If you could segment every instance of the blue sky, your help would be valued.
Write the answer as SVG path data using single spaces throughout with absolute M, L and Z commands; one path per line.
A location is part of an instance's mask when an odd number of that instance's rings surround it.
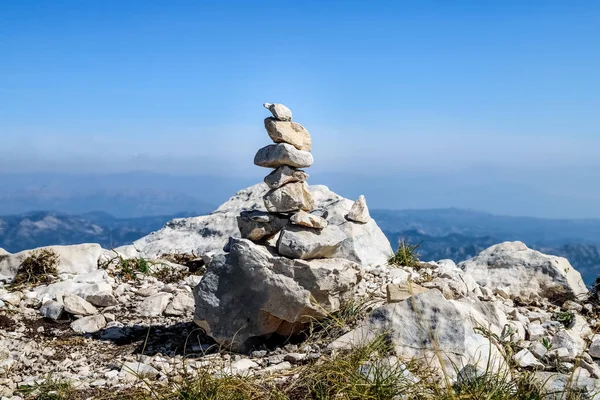
M 251 165 L 255 150 L 269 142 L 261 122 L 266 115 L 262 102 L 283 102 L 292 108 L 296 120 L 306 126 L 314 138 L 315 172 L 359 174 L 382 177 L 425 173 L 439 180 L 451 171 L 465 180 L 472 180 L 491 168 L 489 179 L 527 186 L 528 182 L 542 187 L 567 180 L 568 191 L 585 190 L 590 207 L 600 200 L 600 189 L 588 188 L 582 170 L 599 177 L 600 119 L 600 3 L 593 1 L 286 1 L 5 1 L 0 2 L 0 172 L 49 171 L 98 172 L 144 170 L 182 174 L 214 174 L 260 178 L 265 171 Z M 517 203 L 505 212 L 521 213 Z M 454 199 L 451 205 L 462 206 L 465 201 Z

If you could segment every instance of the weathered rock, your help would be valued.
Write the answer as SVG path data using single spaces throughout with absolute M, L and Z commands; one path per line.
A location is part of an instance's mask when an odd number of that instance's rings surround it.
M 292 121 L 292 113 L 290 109 L 286 106 L 280 103 L 264 103 L 263 106 L 269 110 L 272 114 L 275 119 L 282 121 Z
M 387 303 L 395 303 L 400 302 L 406 300 L 412 296 L 418 294 L 426 292 L 428 289 L 414 283 L 410 282 L 407 282 L 399 284 L 388 284 L 386 288 L 387 298 Z
M 305 261 L 299 260 L 292 260 L 272 254 L 265 247 L 257 245 L 248 240 L 233 238 L 231 244 L 230 253 L 215 256 L 208 267 L 207 272 L 194 292 L 196 304 L 195 321 L 201 327 L 220 344 L 241 351 L 251 344 L 251 338 L 259 337 L 276 332 L 281 328 L 287 331 L 300 328 L 314 317 L 322 317 L 327 313 L 338 309 L 341 297 L 356 283 L 359 267 L 353 262 L 338 259 Z
M 542 338 L 547 336 L 547 332 L 545 327 L 538 323 L 531 323 L 526 326 L 527 333 L 527 337 L 530 341 L 534 341 Z
M 265 206 L 268 211 L 274 213 L 279 213 L 294 212 L 299 210 L 310 211 L 314 208 L 314 200 L 305 182 L 297 182 L 287 184 L 279 188 L 270 190 L 264 197 Z
M 226 368 L 225 372 L 232 375 L 246 375 L 251 370 L 259 368 L 259 365 L 255 362 L 247 358 L 243 358 L 236 361 L 232 362 L 229 368 Z
M 312 214 L 301 210 L 296 213 L 290 218 L 290 222 L 293 224 L 316 229 L 322 229 L 326 228 L 328 224 L 327 220 L 317 215 Z
M 269 188 L 274 189 L 278 188 L 289 183 L 298 182 L 305 182 L 309 176 L 306 172 L 284 165 L 276 169 L 264 178 L 265 183 Z
M 61 246 L 51 246 L 28 250 L 13 254 L 5 255 L 0 256 L 0 281 L 5 280 L 11 281 L 16 276 L 18 269 L 23 261 L 28 257 L 43 249 L 55 252 L 58 256 L 58 264 L 56 267 L 58 273 L 81 274 L 91 272 L 98 268 L 98 263 L 102 250 L 99 244 L 79 244 L 81 245 Z
M 541 386 L 545 392 L 550 393 L 546 398 L 552 400 L 567 399 L 575 393 L 578 399 L 597 399 L 598 390 L 600 387 L 600 380 L 580 376 L 575 378 L 570 374 L 559 374 L 555 372 L 546 372 L 538 371 L 533 374 L 535 382 Z
M 15 306 L 19 306 L 20 303 L 23 298 L 23 293 L 19 291 L 13 291 L 15 292 L 11 292 L 5 293 L 6 294 L 0 296 L 0 300 L 1 300 L 5 303 L 11 304 L 11 305 Z
M 162 315 L 169 303 L 174 296 L 170 293 L 158 293 L 148 297 L 138 306 L 137 311 L 138 314 L 145 317 L 153 317 Z
M 51 319 L 55 320 L 59 319 L 62 314 L 64 308 L 63 304 L 52 300 L 50 300 L 42 304 L 40 308 L 40 313 L 42 317 Z
M 311 151 L 312 147 L 312 141 L 309 133 L 302 125 L 295 122 L 287 121 L 280 121 L 274 118 L 267 118 L 265 121 L 265 127 L 270 138 L 276 143 L 286 143 L 295 147 L 296 149 L 304 151 Z
M 537 359 L 541 359 L 545 356 L 548 351 L 548 350 L 542 343 L 538 342 L 532 342 L 528 349 Z
M 580 296 L 588 292 L 579 272 L 575 270 L 565 258 L 546 255 L 531 249 L 521 242 L 506 242 L 488 248 L 477 256 L 458 265 L 467 273 L 474 277 L 478 284 L 493 289 L 500 288 L 512 296 L 527 296 L 532 292 L 543 296 L 552 297 L 560 292 L 566 295 Z
M 332 225 L 320 230 L 293 225 L 289 225 L 281 231 L 277 245 L 277 251 L 281 255 L 295 259 L 301 259 L 306 260 L 320 258 L 335 258 L 337 250 L 346 237 L 342 231 L 336 226 Z
M 112 283 L 115 281 L 103 270 L 96 270 L 85 274 L 77 275 L 69 279 L 48 285 L 38 286 L 34 290 L 40 298 L 46 295 L 54 296 L 59 295 L 64 293 L 68 293 L 76 295 L 87 300 L 89 296 L 100 293 L 112 293 Z
M 569 352 L 570 357 L 574 358 L 582 354 L 585 347 L 585 343 L 583 339 L 574 332 L 567 330 L 561 330 L 554 335 L 552 339 L 552 348 L 556 349 L 559 348 L 566 348 Z
M 96 308 L 88 302 L 79 296 L 67 293 L 63 297 L 64 310 L 70 314 L 75 315 L 79 315 L 83 316 L 96 314 L 98 312 Z
M 599 359 L 600 357 L 600 339 L 596 339 L 591 343 L 589 347 L 588 352 L 593 358 Z
M 71 329 L 77 333 L 83 334 L 90 333 L 94 333 L 99 331 L 106 326 L 106 322 L 105 317 L 101 314 L 97 314 L 95 315 L 89 316 L 78 319 L 71 323 Z
M 132 382 L 140 380 L 156 378 L 159 374 L 158 370 L 151 366 L 140 362 L 125 362 L 122 367 L 120 371 L 118 376 L 125 381 Z
M 99 293 L 90 295 L 85 298 L 90 303 L 95 306 L 102 307 L 108 307 L 118 305 L 119 303 L 112 293 L 103 292 L 105 293 Z
M 365 196 L 361 195 L 353 204 L 348 214 L 347 213 L 347 218 L 351 221 L 362 223 L 368 223 L 371 219 L 366 202 Z
M 513 357 L 513 359 L 520 367 L 529 369 L 542 370 L 544 369 L 544 364 L 537 360 L 535 356 L 527 349 L 523 349 L 517 353 Z
M 212 251 L 221 252 L 230 237 L 240 238 L 237 218 L 242 211 L 255 210 L 265 211 L 263 196 L 268 192 L 268 186 L 262 183 L 243 190 L 239 192 L 210 215 L 183 219 L 177 219 L 167 223 L 165 227 L 133 243 L 145 257 L 154 258 L 166 253 L 182 253 L 203 255 Z M 325 216 L 329 225 L 336 225 L 345 233 L 347 238 L 338 250 L 337 257 L 350 259 L 366 266 L 384 265 L 392 254 L 391 244 L 372 218 L 367 224 L 356 224 L 345 219 L 353 203 L 329 190 L 325 185 L 308 186 L 315 203 L 315 208 L 320 216 Z
M 280 231 L 288 223 L 288 219 L 286 217 L 279 215 L 256 210 L 250 211 L 243 211 L 237 219 L 239 231 L 242 238 L 248 239 L 254 241 L 259 241 L 271 237 Z
M 312 154 L 306 151 L 296 149 L 294 146 L 286 143 L 281 143 L 273 145 L 269 145 L 258 150 L 254 159 L 254 164 L 258 166 L 270 168 L 277 168 L 285 165 L 297 168 L 306 168 L 311 166 L 314 161 Z
M 455 366 L 471 364 L 484 368 L 499 369 L 504 363 L 501 354 L 485 337 L 476 332 L 473 328 L 481 326 L 499 335 L 506 321 L 506 317 L 501 310 L 491 304 L 468 299 L 457 301 L 446 300 L 438 290 L 430 290 L 424 293 L 413 296 L 405 301 L 376 308 L 357 328 L 333 342 L 329 348 L 348 348 L 368 343 L 384 333 L 393 347 L 397 356 L 403 359 L 424 358 L 441 368 L 450 376 L 455 375 Z
M 195 304 L 193 296 L 188 292 L 178 292 L 174 297 L 170 304 L 166 308 L 164 312 L 165 315 L 181 316 L 184 315 L 191 315 L 194 311 Z

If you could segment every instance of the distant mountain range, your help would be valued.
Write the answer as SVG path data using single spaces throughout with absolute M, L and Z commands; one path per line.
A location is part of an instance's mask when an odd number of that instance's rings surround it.
M 586 282 L 591 284 L 600 274 L 600 220 L 592 219 L 544 219 L 540 218 L 499 216 L 483 212 L 451 208 L 432 210 L 372 210 L 371 215 L 378 223 L 390 241 L 394 246 L 401 239 L 405 239 L 414 244 L 420 244 L 419 253 L 422 260 L 436 260 L 448 258 L 458 262 L 474 256 L 492 245 L 505 241 L 522 241 L 530 247 L 546 253 L 567 258 L 576 269 L 581 272 Z
M 164 216 L 155 216 L 132 218 L 117 218 L 103 212 L 88 213 L 79 215 L 71 215 L 53 212 L 33 212 L 19 215 L 0 217 L 0 247 L 10 252 L 17 252 L 22 250 L 51 245 L 61 245 L 90 242 L 101 244 L 105 248 L 112 248 L 127 244 L 153 231 L 160 229 L 165 223 L 174 218 L 194 216 L 196 213 L 181 213 Z
M 455 209 L 434 210 L 372 210 L 371 214 L 376 220 L 394 247 L 402 237 L 414 244 L 420 243 L 419 251 L 421 259 L 425 261 L 449 258 L 457 262 L 470 258 L 491 245 L 509 240 L 519 240 L 545 253 L 566 257 L 582 274 L 587 283 L 591 284 L 600 273 L 600 220 L 558 220 L 518 217 L 503 217 L 475 211 Z M 165 223 L 174 218 L 200 215 L 195 212 L 131 218 L 117 218 L 105 212 L 84 213 L 77 215 L 53 212 L 32 212 L 0 218 L 0 247 L 12 252 L 48 245 L 90 242 L 100 243 L 105 249 L 126 244 L 162 227 Z

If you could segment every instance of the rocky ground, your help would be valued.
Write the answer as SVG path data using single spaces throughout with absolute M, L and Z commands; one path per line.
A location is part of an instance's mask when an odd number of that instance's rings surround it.
M 246 354 L 233 353 L 219 347 L 192 322 L 194 303 L 192 292 L 202 276 L 191 272 L 189 267 L 165 261 L 150 263 L 149 270 L 141 272 L 136 264 L 132 272 L 117 259 L 108 263 L 110 252 L 104 252 L 98 270 L 87 274 L 87 281 L 80 275 L 61 274 L 59 282 L 48 285 L 4 285 L 0 290 L 0 392 L 4 400 L 35 396 L 37 387 L 48 381 L 69 382 L 72 387 L 91 397 L 96 389 L 120 390 L 145 385 L 148 379 L 163 385 L 187 379 L 201 370 L 217 374 L 277 374 L 331 355 L 344 345 L 344 338 L 355 333 L 346 326 L 340 339 L 303 342 L 298 340 L 266 342 L 263 346 Z M 435 292 L 439 294 L 423 300 L 423 307 L 431 309 L 440 302 L 457 304 L 482 303 L 488 308 L 477 318 L 490 320 L 489 315 L 496 313 L 498 328 L 511 327 L 501 339 L 513 348 L 513 359 L 520 368 L 536 371 L 541 378 L 575 376 L 575 383 L 588 392 L 595 390 L 600 374 L 600 341 L 594 333 L 597 329 L 596 306 L 591 302 L 567 300 L 560 304 L 534 293 L 527 298 L 513 296 L 508 290 L 492 290 L 480 285 L 449 260 L 407 267 L 385 265 L 363 268 L 360 273 L 361 279 L 354 289 L 354 299 L 368 299 L 370 310 L 405 304 L 411 293 L 420 296 Z M 86 291 L 99 285 L 111 285 L 103 296 L 86 295 Z M 53 286 L 61 288 L 62 296 L 48 295 Z M 450 346 L 461 338 L 451 337 L 445 345 Z M 63 312 L 49 310 L 54 301 Z

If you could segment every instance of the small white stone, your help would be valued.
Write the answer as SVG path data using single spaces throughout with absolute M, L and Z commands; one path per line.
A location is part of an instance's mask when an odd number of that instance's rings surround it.
M 366 223 L 371 220 L 369 212 L 364 195 L 360 195 L 358 199 L 354 202 L 349 212 L 346 216 L 348 220 L 361 223 Z
M 535 357 L 528 349 L 523 349 L 513 356 L 514 361 L 522 368 L 531 368 L 537 370 L 541 370 L 544 368 L 544 364 L 538 361 Z

